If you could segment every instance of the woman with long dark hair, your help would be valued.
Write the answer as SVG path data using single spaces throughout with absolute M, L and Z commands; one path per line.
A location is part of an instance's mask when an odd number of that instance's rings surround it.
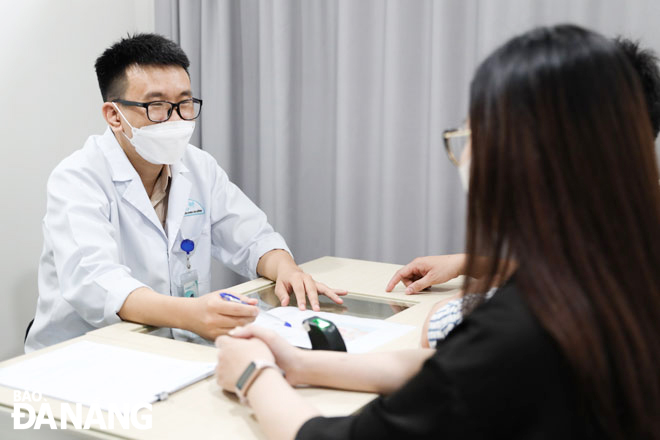
M 471 145 L 467 239 L 467 273 L 478 258 L 481 271 L 486 260 L 485 277 L 465 280 L 464 292 L 485 292 L 497 280 L 508 278 L 488 302 L 478 293 L 465 303 L 464 320 L 436 348 L 358 355 L 297 350 L 258 326 L 234 330 L 233 337 L 219 337 L 218 381 L 223 387 L 246 397 L 267 434 L 273 438 L 517 438 L 565 438 L 660 439 L 660 186 L 650 125 L 639 80 L 623 53 L 609 39 L 573 25 L 534 29 L 505 43 L 479 66 L 471 86 L 469 121 Z M 355 416 L 323 419 L 288 386 L 302 383 L 383 393 Z M 263 367 L 274 360 L 285 372 L 286 381 L 275 368 Z M 516 272 L 510 276 L 510 261 L 516 261 Z

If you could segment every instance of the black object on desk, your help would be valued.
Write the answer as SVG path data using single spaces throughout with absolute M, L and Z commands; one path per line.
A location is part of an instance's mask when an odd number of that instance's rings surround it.
M 313 316 L 303 321 L 303 326 L 308 333 L 312 346 L 312 350 L 325 350 L 340 351 L 347 352 L 346 347 L 343 339 L 337 327 L 332 322 L 317 316 Z

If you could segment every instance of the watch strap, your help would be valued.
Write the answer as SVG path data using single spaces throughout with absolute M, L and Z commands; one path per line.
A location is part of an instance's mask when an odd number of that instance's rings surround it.
M 273 362 L 262 360 L 253 360 L 246 368 L 238 379 L 235 387 L 237 396 L 242 404 L 247 404 L 247 393 L 252 384 L 253 384 L 264 369 L 269 368 L 274 369 L 284 376 L 285 375 L 284 371 Z

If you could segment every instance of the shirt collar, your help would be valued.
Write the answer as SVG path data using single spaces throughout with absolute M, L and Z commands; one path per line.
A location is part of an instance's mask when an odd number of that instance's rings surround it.
M 164 165 L 160 174 L 155 184 L 154 189 L 151 196 L 151 200 L 152 204 L 156 204 L 160 202 L 167 194 L 169 185 L 171 178 L 171 173 L 169 165 Z

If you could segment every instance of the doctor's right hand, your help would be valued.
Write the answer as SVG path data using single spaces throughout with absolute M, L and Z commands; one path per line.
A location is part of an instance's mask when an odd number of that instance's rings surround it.
M 207 294 L 200 297 L 191 299 L 191 307 L 188 319 L 187 329 L 192 331 L 206 339 L 213 341 L 219 336 L 226 334 L 235 327 L 247 325 L 256 319 L 258 313 L 257 300 L 253 298 L 249 298 L 239 295 L 235 295 L 248 304 L 244 304 L 223 300 L 217 292 Z

